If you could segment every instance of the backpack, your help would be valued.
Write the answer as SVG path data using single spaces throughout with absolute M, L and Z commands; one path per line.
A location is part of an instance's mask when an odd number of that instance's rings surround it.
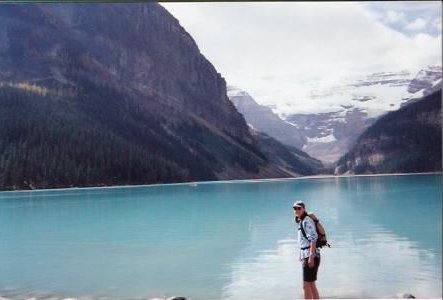
M 319 219 L 312 213 L 310 213 L 306 215 L 308 216 L 314 221 L 318 238 L 316 244 L 316 248 L 321 248 L 327 245 L 330 249 L 330 245 L 327 241 L 326 234 L 324 227 L 320 224 Z M 301 231 L 304 237 L 307 239 L 307 236 L 305 231 L 303 227 L 303 223 L 301 223 L 300 226 Z

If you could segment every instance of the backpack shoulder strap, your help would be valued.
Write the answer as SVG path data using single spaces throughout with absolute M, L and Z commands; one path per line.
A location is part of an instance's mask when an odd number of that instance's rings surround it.
M 306 233 L 304 229 L 303 222 L 304 221 L 306 217 L 304 218 L 300 221 L 300 228 L 301 232 L 305 239 L 307 239 L 307 237 Z

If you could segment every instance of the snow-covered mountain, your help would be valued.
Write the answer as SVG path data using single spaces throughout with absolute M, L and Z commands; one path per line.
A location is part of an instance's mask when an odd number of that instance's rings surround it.
M 434 90 L 436 86 L 441 85 L 442 79 L 442 68 L 439 66 L 435 66 L 433 67 L 429 67 L 418 72 L 415 78 L 409 83 L 408 88 L 408 92 L 414 94 L 418 92 L 423 91 L 423 95 L 425 96 L 429 94 Z
M 332 112 L 342 112 L 342 118 L 346 112 L 355 108 L 366 112 L 372 117 L 376 117 L 389 111 L 397 110 L 403 104 L 413 98 L 421 98 L 434 90 L 436 85 L 441 84 L 442 76 L 442 66 L 429 66 L 422 69 L 417 72 L 413 72 L 405 70 L 396 72 L 382 72 L 374 73 L 360 77 L 353 77 L 340 79 L 338 84 L 328 85 L 320 82 L 316 85 L 310 85 L 309 92 L 301 99 L 294 99 L 293 101 L 266 103 L 258 102 L 271 108 L 276 113 L 284 119 L 293 114 L 312 114 Z
M 247 93 L 237 88 L 228 87 L 228 97 L 233 101 L 237 108 L 245 117 L 248 123 L 284 143 L 297 147 L 312 156 L 327 162 L 334 162 L 347 152 L 360 134 L 380 117 L 388 112 L 397 110 L 404 105 L 429 94 L 442 86 L 442 66 L 429 66 L 417 72 L 404 71 L 374 73 L 360 78 L 346 79 L 339 84 L 325 88 L 313 87 L 309 95 L 304 99 L 287 103 L 278 102 L 264 105 L 259 104 Z
M 379 117 L 387 112 L 397 110 L 405 104 L 427 95 L 442 86 L 442 68 L 438 66 L 424 68 L 416 74 L 407 71 L 375 73 L 368 76 L 323 90 L 313 90 L 308 100 L 317 103 L 318 111 L 305 112 L 298 113 L 296 106 L 280 108 L 274 105 L 274 111 L 278 113 L 281 117 L 295 126 L 306 136 L 307 142 L 301 149 L 312 156 L 326 161 L 333 162 L 346 152 L 359 135 Z
M 293 125 L 283 120 L 268 107 L 259 105 L 247 92 L 232 86 L 227 86 L 227 95 L 238 111 L 242 114 L 250 127 L 250 130 L 262 152 L 267 156 L 270 162 L 277 166 L 282 170 L 294 176 L 303 175 L 311 175 L 319 173 L 323 168 L 322 163 L 318 160 L 299 150 L 307 141 L 304 135 Z

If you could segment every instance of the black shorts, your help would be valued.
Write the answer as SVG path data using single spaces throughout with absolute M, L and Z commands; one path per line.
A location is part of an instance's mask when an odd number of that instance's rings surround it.
M 308 282 L 313 282 L 317 280 L 317 274 L 320 263 L 320 257 L 315 257 L 314 260 L 314 265 L 311 269 L 308 265 L 308 258 L 304 259 L 303 262 L 303 281 Z

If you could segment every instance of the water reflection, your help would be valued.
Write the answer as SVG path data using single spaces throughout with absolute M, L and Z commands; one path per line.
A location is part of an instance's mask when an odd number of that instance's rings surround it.
M 438 253 L 425 249 L 418 249 L 416 243 L 383 230 L 378 226 L 361 223 L 355 226 L 364 226 L 372 233 L 356 239 L 355 234 L 350 228 L 342 228 L 340 240 L 335 243 L 333 248 L 323 250 L 323 257 L 318 284 L 322 293 L 322 297 L 331 298 L 392 298 L 401 293 L 411 293 L 416 296 L 435 298 L 441 297 L 441 258 Z M 224 287 L 223 299 L 285 299 L 302 298 L 300 265 L 296 260 L 296 241 L 288 239 L 276 242 L 273 249 L 265 251 L 254 251 L 255 245 L 251 245 L 250 251 L 231 266 L 231 282 Z
M 324 250 L 318 285 L 323 297 L 392 297 L 399 293 L 411 293 L 420 297 L 441 297 L 441 176 L 409 176 L 404 177 L 338 178 L 245 184 L 209 184 L 103 189 L 29 192 L 21 193 L 0 193 L 0 295 L 15 295 L 28 293 L 64 296 L 83 296 L 117 298 L 140 298 L 179 295 L 185 295 L 195 299 L 292 299 L 301 296 L 301 274 L 296 252 L 295 228 L 291 206 L 294 199 L 303 199 L 325 225 L 333 248 Z
M 323 257 L 318 284 L 324 297 L 333 298 L 368 298 L 377 297 L 392 298 L 401 293 L 411 293 L 420 297 L 441 297 L 441 185 L 438 177 L 420 177 L 415 182 L 413 177 L 391 178 L 387 177 L 327 179 L 317 186 L 304 191 L 294 190 L 295 194 L 306 201 L 310 210 L 318 213 L 327 229 L 333 248 L 323 250 Z M 288 299 L 302 296 L 300 267 L 295 260 L 295 249 L 297 245 L 292 242 L 281 244 L 274 239 L 274 245 L 263 254 L 251 251 L 232 266 L 232 280 L 224 289 L 223 298 L 228 299 Z M 284 228 L 287 224 L 281 224 L 280 228 Z M 257 248 L 251 245 L 251 249 Z

